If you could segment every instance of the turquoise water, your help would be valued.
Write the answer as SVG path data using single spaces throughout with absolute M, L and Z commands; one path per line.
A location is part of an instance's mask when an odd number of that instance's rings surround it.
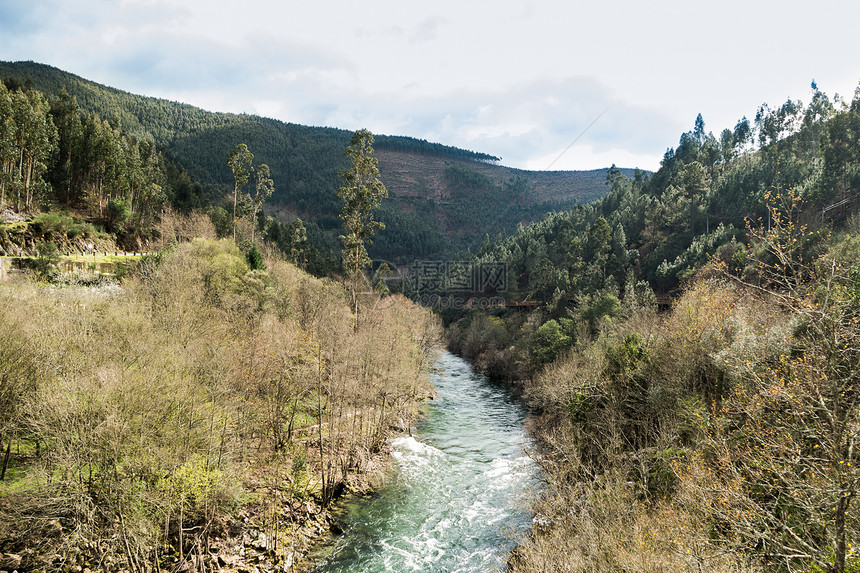
M 538 467 L 524 452 L 531 445 L 523 426 L 526 412 L 513 398 L 506 387 L 474 373 L 468 363 L 446 352 L 437 361 L 433 381 L 438 397 L 428 405 L 426 415 L 413 431 L 413 436 L 393 439 L 394 472 L 389 482 L 374 497 L 351 503 L 344 521 L 345 535 L 339 540 L 326 563 L 317 568 L 316 572 L 485 572 L 503 569 L 507 553 L 527 531 L 532 517 L 525 506 L 538 486 Z

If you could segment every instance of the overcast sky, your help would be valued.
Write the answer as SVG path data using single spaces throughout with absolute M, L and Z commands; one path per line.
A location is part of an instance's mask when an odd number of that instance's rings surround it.
M 246 112 L 296 123 L 410 136 L 501 156 L 503 165 L 531 169 L 590 169 L 616 165 L 656 170 L 663 154 L 702 112 L 708 130 L 717 134 L 745 115 L 752 120 L 760 103 L 780 104 L 790 97 L 808 103 L 813 78 L 824 92 L 851 100 L 860 79 L 859 3 L 841 0 L 791 1 L 722 0 L 718 2 L 626 0 L 622 1 L 436 0 L 427 3 L 404 0 L 281 0 L 0 0 L 0 59 L 43 62 L 92 80 L 131 92 L 185 102 L 213 111 Z

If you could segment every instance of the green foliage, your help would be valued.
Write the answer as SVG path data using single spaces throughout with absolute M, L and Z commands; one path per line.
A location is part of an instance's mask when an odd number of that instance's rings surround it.
M 66 237 L 72 234 L 79 234 L 77 226 L 74 220 L 64 214 L 55 212 L 53 213 L 41 213 L 35 216 L 31 222 L 34 232 L 41 236 L 46 237 L 59 236 Z
M 602 294 L 581 305 L 579 311 L 581 317 L 589 326 L 589 330 L 592 335 L 596 335 L 600 331 L 601 324 L 618 317 L 622 314 L 622 307 L 620 302 L 616 296 L 612 294 Z
M 34 210 L 45 197 L 49 187 L 45 177 L 49 160 L 56 146 L 58 134 L 50 115 L 50 107 L 45 95 L 34 90 L 9 90 L 0 82 L 0 208 L 9 201 L 16 210 L 28 212 Z
M 857 384 L 857 259 L 860 246 L 854 235 L 844 234 L 831 243 L 829 255 L 807 248 L 813 242 L 821 249 L 820 233 L 796 222 L 800 212 L 773 214 L 770 230 L 764 224 L 750 230 L 751 248 L 743 251 L 751 286 L 697 278 L 662 318 L 635 315 L 551 363 L 527 384 L 526 395 L 542 414 L 540 435 L 548 451 L 551 495 L 560 508 L 547 510 L 553 517 L 553 532 L 540 532 L 536 540 L 581 539 L 596 529 L 603 535 L 590 541 L 608 552 L 620 536 L 625 547 L 637 547 L 636 560 L 623 568 L 639 571 L 643 556 L 654 550 L 660 563 L 684 551 L 658 549 L 666 542 L 676 548 L 689 547 L 700 563 L 710 562 L 729 552 L 767 570 L 848 571 L 855 565 L 851 546 L 860 526 L 851 503 L 858 481 L 855 440 L 845 421 L 858 417 Z M 584 522 L 582 499 L 590 499 L 608 487 L 605 503 L 632 494 L 646 509 L 624 510 L 622 523 L 594 512 Z M 545 568 L 554 568 L 539 556 L 562 557 L 544 546 L 534 558 Z M 672 528 L 659 534 L 652 528 L 668 519 L 677 520 Z M 648 535 L 640 535 L 630 522 L 647 524 Z
M 4 282 L 0 295 L 0 447 L 12 445 L 10 469 L 0 506 L 2 552 L 28 547 L 21 570 L 54 570 L 96 563 L 107 570 L 180 567 L 183 559 L 202 560 L 207 542 L 215 546 L 227 535 L 218 524 L 235 523 L 245 530 L 262 528 L 271 539 L 279 525 L 258 516 L 261 498 L 276 512 L 311 504 L 314 514 L 360 472 L 367 470 L 370 454 L 397 420 L 413 420 L 419 400 L 428 394 L 425 365 L 438 331 L 432 315 L 401 297 L 390 295 L 357 331 L 341 284 L 313 278 L 287 262 L 271 259 L 268 270 L 252 270 L 232 240 L 197 239 L 142 258 L 122 289 L 48 289 L 26 281 Z M 47 535 L 39 525 L 58 519 L 59 527 Z M 300 537 L 282 521 L 278 535 Z
M 243 189 L 250 179 L 250 174 L 253 169 L 252 165 L 253 155 L 248 149 L 247 145 L 243 143 L 236 146 L 230 153 L 226 161 L 226 165 L 230 168 L 233 175 L 234 183 L 232 198 L 233 207 L 232 214 L 232 231 L 233 241 L 236 242 L 236 228 L 237 210 L 240 205 L 245 205 Z
M 384 149 L 401 151 L 409 153 L 431 155 L 448 159 L 494 163 L 502 160 L 501 158 L 487 154 L 460 149 L 435 143 L 431 143 L 425 140 L 401 136 L 378 136 L 376 142 L 377 149 Z
M 631 333 L 626 335 L 622 343 L 608 346 L 606 350 L 606 361 L 605 374 L 611 380 L 616 382 L 635 374 L 640 369 L 649 365 L 651 361 L 650 356 L 646 348 L 644 339 L 637 333 Z
M 189 521 L 203 518 L 209 508 L 218 502 L 217 497 L 222 486 L 223 472 L 199 454 L 195 454 L 168 477 L 160 482 L 159 486 L 168 496 L 174 506 L 176 512 L 182 510 Z
M 348 275 L 352 291 L 353 307 L 357 312 L 357 301 L 358 291 L 363 283 L 363 273 L 370 263 L 366 248 L 376 231 L 384 228 L 384 224 L 374 219 L 374 211 L 388 194 L 387 190 L 379 179 L 377 160 L 373 155 L 373 135 L 367 130 L 357 130 L 354 135 L 345 153 L 353 163 L 350 169 L 338 173 L 345 185 L 338 190 L 338 196 L 345 202 L 339 214 L 347 233 L 340 237 L 343 244 L 343 265 Z
M 231 234 L 232 226 L 232 220 L 228 211 L 220 206 L 213 206 L 208 211 L 208 215 L 216 230 L 218 237 L 225 237 Z
M 570 348 L 573 342 L 572 338 L 564 332 L 560 324 L 556 320 L 551 319 L 539 327 L 534 334 L 530 346 L 531 352 L 537 364 L 548 364 L 557 358 L 561 353 Z
M 59 261 L 59 253 L 55 243 L 48 241 L 40 244 L 37 257 L 32 262 L 34 272 L 40 280 L 50 280 L 57 271 L 57 264 Z
M 251 199 L 252 203 L 252 207 L 250 215 L 250 223 L 252 231 L 251 241 L 253 244 L 255 237 L 255 233 L 258 223 L 257 215 L 262 209 L 263 203 L 271 196 L 274 191 L 274 183 L 270 176 L 270 171 L 268 165 L 262 164 L 255 169 L 255 192 Z
M 632 180 L 613 166 L 605 178 L 610 192 L 600 201 L 547 216 L 482 249 L 479 261 L 505 261 L 515 279 L 511 289 L 517 297 L 555 303 L 556 289 L 570 300 L 574 294 L 586 302 L 606 291 L 609 277 L 627 293 L 628 271 L 633 270 L 633 284 L 645 279 L 658 295 L 670 294 L 716 258 L 730 266 L 737 276 L 743 272 L 749 254 L 745 236 L 747 222 L 767 224 L 779 218 L 769 207 L 769 197 L 790 195 L 785 189 L 808 202 L 807 213 L 819 209 L 819 219 L 838 221 L 847 216 L 859 190 L 855 167 L 860 151 L 860 103 L 838 111 L 816 86 L 809 106 L 790 100 L 778 108 L 761 106 L 754 125 L 744 118 L 717 138 L 706 131 L 703 118 L 697 117 L 693 130 L 681 135 L 677 149 L 669 149 L 655 174 L 635 173 Z M 463 169 L 448 169 L 447 176 L 479 191 L 489 187 L 488 181 Z M 779 211 L 786 214 L 793 207 L 782 204 Z
M 745 250 L 742 242 L 743 233 L 730 225 L 726 227 L 721 223 L 710 235 L 700 235 L 693 240 L 683 253 L 679 254 L 671 264 L 665 260 L 659 265 L 656 271 L 657 280 L 666 284 L 672 281 L 682 281 L 690 278 L 704 266 L 710 262 L 712 257 L 717 257 L 732 264 L 734 269 L 739 270 L 743 268 L 744 254 L 736 255 L 740 250 L 742 254 Z
M 93 83 L 51 67 L 28 62 L 0 63 L 0 77 L 17 78 L 17 85 L 30 85 L 51 97 L 51 115 L 60 137 L 45 179 L 53 188 L 46 198 L 77 208 L 86 202 L 90 217 L 103 218 L 110 192 L 127 197 L 134 222 L 125 229 L 128 235 L 144 234 L 165 203 L 184 214 L 193 208 L 208 208 L 211 201 L 217 205 L 226 189 L 236 187 L 230 171 L 224 168 L 224 160 L 240 141 L 255 151 L 256 159 L 270 167 L 270 178 L 278 183 L 267 205 L 303 219 L 308 228 L 316 221 L 320 232 L 308 232 L 308 269 L 315 273 L 337 273 L 341 265 L 332 258 L 341 229 L 337 214 L 343 205 L 337 200 L 338 172 L 349 166 L 342 153 L 352 134 L 344 130 L 301 126 L 243 114 L 212 113 L 187 105 L 129 94 Z M 478 248 L 485 234 L 513 233 L 519 223 L 536 220 L 549 211 L 569 208 L 577 202 L 602 196 L 604 172 L 524 172 L 495 165 L 496 157 L 406 137 L 379 136 L 385 155 L 383 174 L 389 188 L 397 190 L 397 201 L 378 210 L 378 221 L 387 224 L 368 248 L 370 256 L 400 263 Z M 224 236 L 222 213 L 213 217 L 220 236 Z M 248 204 L 248 215 L 253 223 L 259 202 Z M 105 161 L 95 161 L 102 149 L 107 151 Z M 263 229 L 251 228 L 252 235 Z
M 265 266 L 262 254 L 257 247 L 256 243 L 252 243 L 246 254 L 246 260 L 251 271 L 252 270 L 265 270 Z
M 122 197 L 116 197 L 109 200 L 107 206 L 107 215 L 108 223 L 114 231 L 122 231 L 125 224 L 128 220 L 131 213 L 127 201 Z

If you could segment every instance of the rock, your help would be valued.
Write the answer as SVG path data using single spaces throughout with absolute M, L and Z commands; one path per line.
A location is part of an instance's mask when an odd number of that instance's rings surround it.
M 253 542 L 253 546 L 262 549 L 268 549 L 268 539 L 264 532 L 260 532 L 256 540 Z

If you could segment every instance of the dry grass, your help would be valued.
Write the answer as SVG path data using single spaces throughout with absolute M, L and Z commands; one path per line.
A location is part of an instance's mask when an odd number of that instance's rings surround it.
M 368 469 L 369 459 L 393 427 L 407 423 L 427 389 L 425 370 L 428 353 L 438 337 L 438 326 L 430 314 L 399 296 L 364 312 L 361 327 L 355 331 L 342 285 L 313 278 L 286 263 L 269 260 L 270 272 L 250 271 L 241 254 L 230 243 L 198 239 L 179 245 L 129 278 L 121 289 L 54 289 L 23 282 L 0 286 L 0 348 L 15 342 L 29 359 L 32 383 L 19 392 L 8 392 L 6 419 L 0 427 L 0 444 L 23 443 L 40 449 L 25 473 L 18 465 L 10 476 L 16 485 L 5 490 L 6 501 L 14 490 L 14 504 L 2 503 L 0 551 L 13 552 L 31 546 L 28 568 L 89 562 L 110 555 L 109 569 L 145 570 L 175 562 L 164 554 L 171 546 L 182 558 L 201 552 L 235 508 L 248 500 L 240 485 L 247 483 L 270 491 L 264 497 L 280 501 L 266 511 L 265 526 L 278 533 L 288 532 L 289 500 L 297 497 L 326 505 L 356 473 Z M 0 362 L 0 383 L 7 390 L 12 361 Z M 39 537 L 47 523 L 54 523 L 63 533 Z

